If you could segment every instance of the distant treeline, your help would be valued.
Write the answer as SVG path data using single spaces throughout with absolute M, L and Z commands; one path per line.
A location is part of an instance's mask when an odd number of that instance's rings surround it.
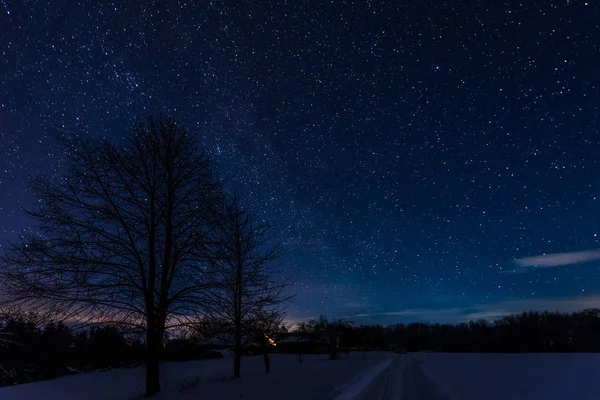
M 139 364 L 143 356 L 143 346 L 141 341 L 128 336 L 125 331 L 115 326 L 95 326 L 75 330 L 61 322 L 46 322 L 34 313 L 20 312 L 0 315 L 0 386 L 19 384 L 54 378 L 81 371 L 104 369 Z
M 493 322 L 482 320 L 456 324 L 440 324 L 418 323 L 388 325 L 356 325 L 347 320 L 322 317 L 299 324 L 296 330 L 273 335 L 279 343 L 272 352 L 285 353 L 329 352 L 334 360 L 338 352 L 401 349 L 410 351 L 477 352 L 600 352 L 600 309 L 591 309 L 580 312 L 566 314 L 555 312 L 525 312 L 508 316 Z M 139 365 L 143 363 L 145 347 L 142 333 L 108 325 L 80 327 L 70 327 L 60 322 L 51 322 L 34 312 L 20 312 L 0 313 L 0 386 L 11 385 L 49 379 L 73 373 Z M 197 333 L 172 336 L 166 340 L 161 355 L 162 361 L 183 361 L 219 356 L 212 349 L 223 346 L 205 344 L 207 337 Z M 245 354 L 252 354 L 253 349 L 247 348 Z
M 339 336 L 340 349 L 388 349 L 393 346 L 410 351 L 421 351 L 428 350 L 450 352 L 600 352 L 600 309 L 589 309 L 580 312 L 572 313 L 544 312 L 525 312 L 504 317 L 493 322 L 481 320 L 455 324 L 419 323 L 389 325 L 385 327 L 380 325 L 358 325 L 339 319 L 330 321 L 325 317 L 299 324 L 297 332 L 310 340 Z
M 70 326 L 62 322 L 54 322 L 50 316 L 30 311 L 16 310 L 4 311 L 0 310 L 0 387 L 51 379 L 66 375 L 92 371 L 134 367 L 145 363 L 145 349 L 144 332 L 122 326 L 102 324 Z M 189 331 L 168 333 L 160 353 L 161 361 L 184 361 L 223 357 L 222 353 L 213 351 L 221 346 L 202 343 L 205 338 L 201 333 Z

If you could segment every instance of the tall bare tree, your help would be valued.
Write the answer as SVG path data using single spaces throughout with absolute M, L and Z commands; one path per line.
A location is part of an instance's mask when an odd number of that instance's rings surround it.
M 239 378 L 241 359 L 245 339 L 254 339 L 256 322 L 258 315 L 264 320 L 266 315 L 280 315 L 283 305 L 290 297 L 284 293 L 286 282 L 276 278 L 275 262 L 281 253 L 279 246 L 271 243 L 271 226 L 265 223 L 256 223 L 256 217 L 241 208 L 237 194 L 234 193 L 224 206 L 221 221 L 214 235 L 215 245 L 212 260 L 214 283 L 211 287 L 211 300 L 206 319 L 216 321 L 214 325 L 219 327 L 220 333 L 226 335 L 234 341 L 234 355 L 233 378 Z
M 222 198 L 221 185 L 212 170 L 210 160 L 199 150 L 197 138 L 171 119 L 161 117 L 158 121 L 150 117 L 146 124 L 136 124 L 132 135 L 118 146 L 106 140 L 95 141 L 73 138 L 61 140 L 70 156 L 65 173 L 57 181 L 35 180 L 33 186 L 40 207 L 28 212 L 38 223 L 37 233 L 24 235 L 6 251 L 0 272 L 9 303 L 58 312 L 69 319 L 134 325 L 145 329 L 147 353 L 146 394 L 150 396 L 160 391 L 159 376 L 160 354 L 166 329 L 198 314 L 210 279 L 206 276 L 208 240 L 216 226 L 218 205 Z

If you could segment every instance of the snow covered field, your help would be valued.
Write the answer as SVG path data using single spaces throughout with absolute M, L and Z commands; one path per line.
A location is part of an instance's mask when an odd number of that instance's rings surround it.
M 583 400 L 600 399 L 600 354 L 461 354 L 439 353 L 421 353 L 409 355 L 405 376 L 405 382 L 411 382 L 406 388 L 406 398 L 437 400 L 445 399 L 454 400 L 484 399 L 489 400 L 503 399 L 520 400 L 531 400 L 535 399 L 552 400 L 574 399 Z
M 507 399 L 522 400 L 542 399 L 546 400 L 573 399 L 583 400 L 600 398 L 600 354 L 473 354 L 417 353 L 402 355 L 387 353 L 358 353 L 330 362 L 325 355 L 305 356 L 303 363 L 299 365 L 297 355 L 275 355 L 271 357 L 272 374 L 264 375 L 262 357 L 245 357 L 242 363 L 242 380 L 223 380 L 231 371 L 232 358 L 181 363 L 170 363 L 163 366 L 163 388 L 166 381 L 166 391 L 157 396 L 157 400 L 228 399 L 264 400 L 277 399 L 304 399 L 369 400 L 373 399 L 434 400 Z M 60 400 L 83 399 L 98 400 L 102 399 L 129 400 L 143 392 L 144 368 L 134 368 L 107 372 L 76 375 L 43 382 L 0 388 L 0 400 L 29 399 Z M 200 377 L 198 386 L 183 392 L 179 391 L 181 379 Z
M 305 355 L 302 364 L 298 363 L 298 355 L 271 355 L 271 374 L 265 375 L 262 357 L 243 357 L 242 362 L 242 380 L 223 380 L 223 377 L 231 376 L 232 361 L 230 357 L 214 360 L 194 361 L 183 363 L 168 363 L 163 365 L 161 383 L 167 390 L 154 398 L 161 400 L 208 399 L 306 399 L 349 398 L 343 394 L 347 390 L 359 390 L 362 385 L 367 385 L 373 377 L 372 369 L 376 367 L 382 371 L 391 362 L 392 353 L 367 353 L 365 359 L 361 353 L 344 356 L 341 360 L 329 361 L 326 355 Z M 51 380 L 22 385 L 0 388 L 0 400 L 24 400 L 33 399 L 56 400 L 129 400 L 142 393 L 144 388 L 144 368 L 136 368 L 69 376 Z M 182 379 L 193 378 L 200 375 L 199 385 L 182 393 L 178 390 Z

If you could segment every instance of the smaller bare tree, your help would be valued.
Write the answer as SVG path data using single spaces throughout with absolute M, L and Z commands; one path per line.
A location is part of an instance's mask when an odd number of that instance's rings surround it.
M 284 310 L 281 307 L 276 306 L 258 310 L 254 314 L 249 325 L 249 330 L 253 331 L 256 342 L 259 344 L 264 359 L 265 373 L 270 373 L 270 360 L 269 355 L 270 349 L 276 346 L 277 334 L 284 330 L 285 328 L 283 324 L 285 316 Z
M 225 202 L 221 222 L 214 235 L 214 251 L 212 259 L 213 275 L 217 280 L 211 285 L 211 305 L 207 311 L 206 319 L 215 321 L 221 332 L 232 339 L 235 352 L 233 374 L 233 378 L 239 378 L 241 359 L 245 340 L 254 336 L 253 322 L 257 316 L 265 316 L 269 311 L 282 310 L 281 306 L 291 297 L 283 293 L 287 284 L 283 281 L 278 281 L 275 277 L 276 272 L 274 263 L 281 254 L 280 247 L 269 243 L 271 228 L 267 223 L 255 224 L 256 217 L 241 208 L 237 194 L 235 192 L 231 198 Z

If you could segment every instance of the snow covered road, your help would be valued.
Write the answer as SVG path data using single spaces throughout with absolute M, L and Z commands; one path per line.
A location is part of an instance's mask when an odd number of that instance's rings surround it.
M 370 385 L 364 385 L 364 390 L 354 398 L 358 400 L 374 399 L 385 400 L 504 400 L 563 400 L 567 399 L 590 400 L 600 399 L 600 354 L 470 354 L 448 353 L 413 353 L 406 355 L 397 355 L 384 372 L 373 378 Z
M 413 400 L 448 400 L 448 398 L 444 396 L 437 390 L 437 385 L 421 370 L 421 362 L 412 355 L 404 356 L 405 367 L 401 378 L 403 382 L 403 392 L 402 399 Z

